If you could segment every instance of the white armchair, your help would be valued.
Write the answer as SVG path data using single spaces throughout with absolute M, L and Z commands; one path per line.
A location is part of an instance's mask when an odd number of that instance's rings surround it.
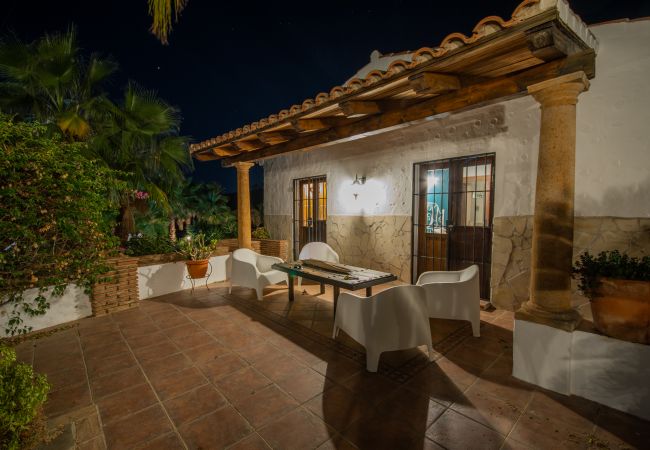
M 287 281 L 287 274 L 283 272 L 272 269 L 272 264 L 284 262 L 281 258 L 259 254 L 249 249 L 237 249 L 232 254 L 232 263 L 229 293 L 231 293 L 233 284 L 251 288 L 256 290 L 257 300 L 262 300 L 264 286 L 273 284 L 277 284 L 283 281 Z
M 339 263 L 339 255 L 327 244 L 323 242 L 310 242 L 305 245 L 300 252 L 299 256 L 299 260 L 312 259 L 337 263 Z M 302 283 L 302 278 L 298 276 L 298 286 L 300 287 Z
M 382 352 L 411 348 L 427 344 L 430 358 L 432 354 L 432 340 L 424 289 L 418 286 L 406 285 L 393 287 L 370 297 L 362 297 L 346 292 L 340 294 L 337 305 L 333 335 L 334 339 L 338 334 L 339 330 L 344 330 L 347 334 L 366 348 L 367 371 L 377 372 L 379 359 Z
M 422 273 L 418 279 L 417 284 L 425 289 L 426 293 L 428 312 L 429 317 L 449 319 L 467 320 L 471 322 L 474 337 L 480 337 L 480 297 L 479 268 L 476 264 L 465 269 L 460 271 L 434 271 Z

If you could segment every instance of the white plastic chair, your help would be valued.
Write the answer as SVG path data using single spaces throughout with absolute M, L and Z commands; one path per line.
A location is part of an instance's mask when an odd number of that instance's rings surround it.
M 432 340 L 424 289 L 418 286 L 406 285 L 393 287 L 370 297 L 362 297 L 346 292 L 339 295 L 337 306 L 333 334 L 334 339 L 338 334 L 339 330 L 343 330 L 351 337 L 365 347 L 367 370 L 371 372 L 377 371 L 380 356 L 382 352 L 413 348 L 422 345 L 427 345 L 430 359 L 433 354 Z
M 467 320 L 471 322 L 474 337 L 480 337 L 480 296 L 479 269 L 478 265 L 473 265 L 461 271 L 435 271 L 425 272 L 420 275 L 416 284 L 423 287 L 426 293 L 428 312 L 429 317 L 449 319 Z
M 339 263 L 339 255 L 327 244 L 323 242 L 310 242 L 305 245 L 300 252 L 299 256 L 299 260 L 312 259 L 337 263 Z M 301 287 L 302 281 L 302 277 L 298 277 L 298 287 Z
M 249 249 L 237 249 L 232 254 L 232 260 L 231 275 L 229 293 L 231 293 L 233 284 L 251 288 L 256 290 L 257 300 L 262 300 L 263 294 L 263 288 L 268 285 L 277 284 L 283 281 L 287 281 L 287 274 L 271 268 L 273 264 L 284 262 L 281 258 L 259 254 Z

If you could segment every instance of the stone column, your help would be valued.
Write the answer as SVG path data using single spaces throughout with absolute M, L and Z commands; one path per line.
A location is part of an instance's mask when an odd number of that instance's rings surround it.
M 243 162 L 233 164 L 237 170 L 237 212 L 238 234 L 238 244 L 239 248 L 252 248 L 251 241 L 251 221 L 250 198 L 250 191 L 249 170 L 255 163 Z
M 578 95 L 589 87 L 589 83 L 584 72 L 577 72 L 529 86 L 528 91 L 541 105 L 541 120 L 532 245 L 530 298 L 517 313 L 517 318 L 547 325 L 572 332 L 580 321 L 580 316 L 571 306 L 571 275 L 573 260 L 574 199 L 575 175 L 576 109 Z

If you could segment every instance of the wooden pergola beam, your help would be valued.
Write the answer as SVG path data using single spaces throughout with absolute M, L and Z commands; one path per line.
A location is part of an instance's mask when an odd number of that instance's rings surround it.
M 512 75 L 503 76 L 462 87 L 455 91 L 434 97 L 401 109 L 391 109 L 382 114 L 370 116 L 357 121 L 314 133 L 297 137 L 296 139 L 256 151 L 227 158 L 222 161 L 223 166 L 230 166 L 239 161 L 253 161 L 267 158 L 289 152 L 348 140 L 353 137 L 365 133 L 371 133 L 446 112 L 459 111 L 511 97 L 525 94 L 528 86 L 546 80 L 583 70 L 590 79 L 595 75 L 595 52 L 589 49 L 565 58 L 555 60 Z
M 309 118 L 305 119 L 299 119 L 291 121 L 292 128 L 299 132 L 308 132 L 321 130 L 325 129 L 330 128 L 331 125 L 325 120 L 320 118 Z
M 341 116 L 325 116 L 327 117 L 312 118 L 298 119 L 291 121 L 292 128 L 298 132 L 311 132 L 323 130 L 352 122 L 348 118 Z
M 247 152 L 257 150 L 264 147 L 266 144 L 261 141 L 262 140 L 256 139 L 249 139 L 247 140 L 236 141 L 232 143 L 240 150 Z
M 346 117 L 356 117 L 368 115 L 373 115 L 378 114 L 382 112 L 382 108 L 378 102 L 370 101 L 358 101 L 350 101 L 344 102 L 339 104 L 340 109 Z
M 234 144 L 230 143 L 221 146 L 212 148 L 211 150 L 216 156 L 224 157 L 236 155 L 240 153 L 238 148 Z
M 275 131 L 261 132 L 257 134 L 257 138 L 262 142 L 269 145 L 274 145 L 288 141 L 295 137 L 295 133 L 287 130 L 280 131 Z
M 409 83 L 416 93 L 421 94 L 443 94 L 460 89 L 461 85 L 459 78 L 454 75 L 443 74 L 431 72 L 423 72 L 409 77 Z

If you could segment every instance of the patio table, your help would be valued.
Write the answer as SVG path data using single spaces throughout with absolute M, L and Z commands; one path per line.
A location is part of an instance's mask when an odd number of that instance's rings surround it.
M 340 264 L 338 264 L 350 270 L 350 274 L 345 274 L 328 271 L 324 269 L 305 265 L 298 263 L 275 263 L 272 268 L 288 274 L 288 282 L 289 300 L 294 302 L 294 277 L 300 277 L 312 280 L 320 283 L 320 292 L 322 295 L 325 291 L 325 284 L 333 286 L 334 294 L 334 311 L 336 309 L 340 288 L 353 291 L 361 289 L 366 289 L 366 296 L 371 296 L 373 286 L 397 280 L 395 275 L 370 269 Z

